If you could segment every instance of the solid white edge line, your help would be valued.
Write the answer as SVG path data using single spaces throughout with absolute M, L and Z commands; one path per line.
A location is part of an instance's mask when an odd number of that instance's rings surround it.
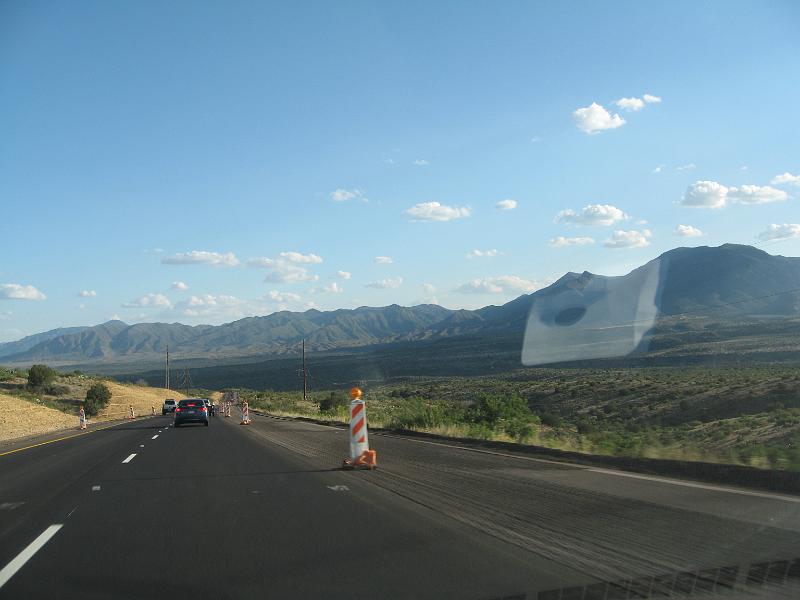
M 64 524 L 52 524 L 45 530 L 0 571 L 0 589 L 23 565 L 54 536 Z
M 676 479 L 638 474 L 630 472 L 599 468 L 578 464 L 511 454 L 488 450 L 413 438 L 384 432 L 371 432 L 371 436 L 393 438 L 405 441 L 444 447 L 526 461 L 552 464 L 574 469 L 603 474 L 642 479 L 664 484 L 698 488 L 713 491 L 795 503 L 800 503 L 800 497 L 766 492 L 753 491 L 710 484 L 705 484 Z M 339 430 L 340 428 L 334 426 L 317 423 L 309 423 L 320 427 Z
M 697 483 L 683 480 L 654 476 L 601 468 L 550 460 L 510 454 L 431 441 L 415 439 L 401 436 L 376 432 L 374 436 L 384 436 L 419 443 L 434 445 L 521 460 L 551 464 L 574 468 L 580 470 L 602 474 L 641 479 L 664 484 L 690 487 L 712 491 L 742 495 L 789 502 L 800 503 L 800 497 L 791 496 L 766 492 L 753 491 L 710 484 Z
M 138 454 L 135 453 L 131 453 L 126 459 L 122 461 L 123 464 L 128 463 Z
M 646 475 L 600 468 L 587 468 L 588 471 L 602 474 L 641 479 L 654 482 L 695 488 L 712 491 L 731 493 L 775 500 L 780 500 L 789 502 L 800 503 L 800 498 L 778 494 L 746 490 L 721 486 L 671 479 L 655 476 Z

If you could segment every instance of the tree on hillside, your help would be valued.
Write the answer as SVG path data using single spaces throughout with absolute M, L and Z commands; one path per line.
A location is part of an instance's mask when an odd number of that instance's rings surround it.
M 45 365 L 41 364 L 36 364 L 31 366 L 28 372 L 28 386 L 38 388 L 51 383 L 57 375 L 56 371 Z
M 87 415 L 96 415 L 99 411 L 101 409 L 107 406 L 112 396 L 111 392 L 105 384 L 101 383 L 94 383 L 87 392 L 85 404 L 84 408 Z
M 483 394 L 470 409 L 469 416 L 474 423 L 485 426 L 491 429 L 500 429 L 513 438 L 523 441 L 533 433 L 539 423 L 538 417 L 532 413 L 526 401 L 515 393 L 508 396 L 497 394 Z

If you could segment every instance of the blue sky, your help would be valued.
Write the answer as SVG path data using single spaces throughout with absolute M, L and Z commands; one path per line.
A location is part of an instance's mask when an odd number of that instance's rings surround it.
M 218 323 L 277 310 L 436 302 L 451 308 L 499 304 L 546 284 L 570 270 L 620 275 L 675 246 L 754 243 L 773 253 L 800 256 L 800 35 L 800 5 L 796 2 L 545 3 L 523 2 L 172 2 L 9 2 L 0 4 L 0 342 L 60 326 L 93 324 L 107 320 Z

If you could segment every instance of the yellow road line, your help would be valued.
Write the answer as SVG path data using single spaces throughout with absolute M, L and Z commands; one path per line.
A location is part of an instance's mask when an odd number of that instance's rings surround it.
M 110 428 L 121 424 L 123 423 L 116 423 L 79 433 L 55 439 L 42 442 L 28 446 L 4 452 L 0 453 L 0 457 L 14 453 L 57 442 L 65 440 Z

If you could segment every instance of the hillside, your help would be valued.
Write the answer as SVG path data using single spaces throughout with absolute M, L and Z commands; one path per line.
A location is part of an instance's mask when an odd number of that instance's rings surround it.
M 299 313 L 284 311 L 265 316 L 251 317 L 218 326 L 151 323 L 128 325 L 120 321 L 111 321 L 92 327 L 52 331 L 0 346 L 0 360 L 7 364 L 25 365 L 37 362 L 59 365 L 80 365 L 85 368 L 113 366 L 115 371 L 130 370 L 132 365 L 159 365 L 168 345 L 174 360 L 222 361 L 297 355 L 302 339 L 310 353 L 358 352 L 369 347 L 381 352 L 391 344 L 403 349 L 408 342 L 442 342 L 450 348 L 452 339 L 473 347 L 476 340 L 506 339 L 518 355 L 528 324 L 562 325 L 564 314 L 587 315 L 613 307 L 623 320 L 640 321 L 642 307 L 651 304 L 652 319 L 636 334 L 651 336 L 649 329 L 656 317 L 708 318 L 720 323 L 765 317 L 791 318 L 800 315 L 800 258 L 774 256 L 750 246 L 728 244 L 718 247 L 675 248 L 622 277 L 607 277 L 586 272 L 566 274 L 552 285 L 499 306 L 489 306 L 476 310 L 450 310 L 436 305 L 369 307 L 328 311 L 310 310 Z M 567 354 L 540 362 L 570 359 Z M 565 302 L 571 302 L 565 313 L 559 312 Z M 540 320 L 528 321 L 534 313 Z M 626 313 L 620 306 L 631 304 Z
M 129 384 L 123 384 L 113 381 L 75 373 L 61 374 L 52 383 L 41 389 L 27 389 L 25 373 L 3 370 L 0 379 L 0 441 L 65 429 L 77 428 L 79 409 L 91 384 L 101 381 L 108 387 L 112 395 L 109 405 L 100 411 L 98 415 L 89 418 L 91 422 L 100 422 L 127 418 L 131 404 L 138 416 L 149 415 L 154 407 L 158 414 L 165 398 L 183 399 L 184 395 L 173 390 Z

